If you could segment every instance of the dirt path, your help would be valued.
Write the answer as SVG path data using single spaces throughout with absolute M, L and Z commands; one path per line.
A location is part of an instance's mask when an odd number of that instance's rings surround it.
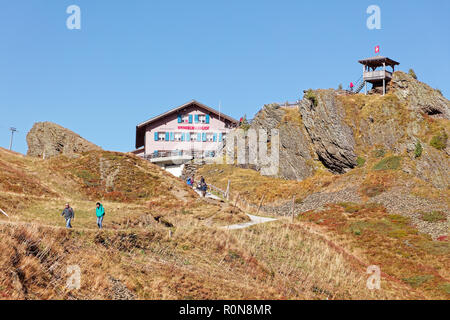
M 278 219 L 262 217 L 249 214 L 246 215 L 252 220 L 248 222 L 237 224 L 222 227 L 222 229 L 231 230 L 242 229 L 247 228 L 251 226 L 268 222 L 275 221 Z

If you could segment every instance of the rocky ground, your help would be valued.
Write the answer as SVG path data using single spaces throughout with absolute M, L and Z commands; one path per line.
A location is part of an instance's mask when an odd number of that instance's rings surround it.
M 449 219 L 449 208 L 445 203 L 422 198 L 411 195 L 407 188 L 394 188 L 370 199 L 368 203 L 375 203 L 383 205 L 389 213 L 402 215 L 410 218 L 413 225 L 421 232 L 428 234 L 435 240 L 440 237 L 448 235 Z M 296 215 L 312 210 L 318 211 L 323 210 L 325 205 L 329 204 L 350 203 L 362 203 L 363 201 L 358 192 L 358 187 L 344 189 L 336 192 L 323 192 L 313 193 L 300 202 L 296 203 L 294 211 Z M 292 201 L 286 201 L 278 205 L 271 204 L 262 206 L 260 210 L 267 213 L 286 216 L 292 214 Z M 436 211 L 443 212 L 447 217 L 447 221 L 438 221 L 432 222 L 424 221 L 422 217 L 424 210 L 428 212 Z
M 393 189 L 385 192 L 371 199 L 371 202 L 382 204 L 391 213 L 400 214 L 411 218 L 412 223 L 419 231 L 430 235 L 434 240 L 441 236 L 448 236 L 449 218 L 449 209 L 447 205 L 439 201 L 434 201 L 417 197 L 410 194 L 407 188 L 393 188 Z M 447 217 L 445 221 L 426 222 L 422 218 L 422 213 L 426 210 L 428 212 L 437 211 L 443 212 Z
M 334 192 L 321 192 L 312 194 L 307 197 L 303 200 L 296 201 L 294 210 L 296 214 L 300 214 L 307 211 L 312 210 L 322 210 L 324 205 L 332 203 L 351 202 L 357 203 L 362 201 L 361 197 L 358 194 L 356 188 L 348 188 L 346 189 Z M 287 201 L 277 206 L 271 205 L 266 205 L 261 207 L 261 210 L 265 212 L 280 215 L 292 215 L 292 201 Z

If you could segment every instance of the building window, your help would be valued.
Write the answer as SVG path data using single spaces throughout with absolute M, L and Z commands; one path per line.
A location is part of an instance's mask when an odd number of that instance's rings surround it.
M 182 133 L 178 132 L 175 132 L 174 135 L 174 140 L 177 141 L 181 141 Z
M 166 133 L 164 132 L 158 132 L 158 141 L 165 141 L 165 139 Z
M 197 133 L 191 132 L 190 133 L 190 140 L 193 141 L 197 141 Z
M 199 118 L 199 122 L 202 123 L 206 123 L 206 115 L 199 115 L 198 118 Z
M 177 122 L 180 123 L 190 123 L 190 118 L 192 117 L 188 114 L 178 114 L 177 118 Z

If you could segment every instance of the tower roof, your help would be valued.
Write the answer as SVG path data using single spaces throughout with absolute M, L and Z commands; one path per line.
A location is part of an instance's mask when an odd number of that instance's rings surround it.
M 400 63 L 389 58 L 382 56 L 374 56 L 376 57 L 372 57 L 365 59 L 359 60 L 358 62 L 364 65 L 375 68 L 378 67 L 383 66 L 383 62 L 384 63 L 388 66 L 392 66 L 399 65 Z

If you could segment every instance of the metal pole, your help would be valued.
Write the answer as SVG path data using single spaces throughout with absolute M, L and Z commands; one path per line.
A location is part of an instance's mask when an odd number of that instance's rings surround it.
M 9 150 L 12 150 L 13 140 L 13 136 L 15 131 L 16 133 L 17 129 L 13 127 L 10 128 L 11 134 L 10 145 Z

